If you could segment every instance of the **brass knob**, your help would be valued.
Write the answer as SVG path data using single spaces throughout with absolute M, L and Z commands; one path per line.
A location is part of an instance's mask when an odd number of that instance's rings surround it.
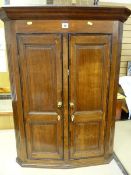
M 75 116 L 73 114 L 71 117 L 72 123 L 74 120 Z
M 61 117 L 59 114 L 57 117 L 58 121 L 60 121 Z
M 74 103 L 72 102 L 70 102 L 70 107 L 74 107 Z
M 57 105 L 58 108 L 61 108 L 62 106 L 62 102 L 58 102 Z

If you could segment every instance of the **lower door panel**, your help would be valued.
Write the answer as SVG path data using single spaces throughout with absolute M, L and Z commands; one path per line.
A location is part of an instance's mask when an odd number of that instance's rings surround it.
M 76 159 L 86 158 L 99 156 L 104 154 L 104 141 L 103 132 L 104 130 L 102 121 L 101 117 L 102 117 L 100 112 L 100 114 L 85 114 L 85 116 L 77 113 L 76 112 L 74 121 L 71 121 L 70 128 L 71 132 L 70 145 L 71 146 L 70 153 L 70 157 Z M 98 117 L 96 117 L 96 115 L 100 116 Z
M 39 116 L 35 117 L 31 116 L 32 120 L 28 121 L 27 122 L 26 126 L 27 136 L 27 146 L 28 158 L 31 159 L 55 159 L 59 160 L 63 159 L 63 151 L 62 130 L 63 130 L 62 126 L 62 122 L 57 120 L 57 114 L 53 114 L 55 115 L 47 115 L 43 118 Z

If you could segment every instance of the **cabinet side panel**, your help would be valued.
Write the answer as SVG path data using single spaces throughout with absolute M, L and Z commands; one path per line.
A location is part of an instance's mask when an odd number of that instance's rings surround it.
M 112 43 L 112 53 L 111 70 L 110 78 L 109 95 L 108 113 L 107 122 L 106 137 L 105 154 L 106 158 L 111 157 L 111 156 L 113 152 L 114 134 L 115 129 L 115 125 L 116 107 L 117 94 L 118 86 L 119 74 L 120 66 L 121 50 L 122 42 L 123 24 L 123 23 L 115 21 L 113 26 Z
M 14 25 L 14 21 L 6 21 L 5 24 L 5 31 L 6 39 L 7 53 L 8 63 L 10 79 L 11 89 L 12 97 L 12 101 L 13 113 L 15 128 L 16 141 L 17 153 L 18 158 L 19 158 L 23 161 L 25 161 L 27 157 L 26 151 L 25 136 L 25 130 L 24 125 L 22 104 L 21 93 L 21 86 L 19 70 L 18 61 L 17 45 L 16 38 L 16 34 Z

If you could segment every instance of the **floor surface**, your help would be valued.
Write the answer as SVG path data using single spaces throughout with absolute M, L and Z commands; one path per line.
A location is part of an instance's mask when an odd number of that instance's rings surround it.
M 131 175 L 131 120 L 125 120 L 127 121 L 122 121 L 116 122 L 115 135 L 114 147 L 114 151 L 118 158 L 121 162 L 128 173 L 130 175 Z
M 83 168 L 67 169 L 55 169 L 29 168 L 23 168 L 18 165 L 15 160 L 16 157 L 15 140 L 14 130 L 1 130 L 0 133 L 0 175 L 68 175 L 66 174 L 71 175 L 123 175 L 123 174 L 118 166 L 115 161 L 116 160 L 112 160 L 110 164 L 96 166 L 92 166 Z

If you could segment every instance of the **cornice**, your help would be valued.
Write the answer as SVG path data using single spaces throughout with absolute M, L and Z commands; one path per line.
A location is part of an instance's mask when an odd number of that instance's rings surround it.
M 129 8 L 122 7 L 118 7 L 92 6 L 86 7 L 88 6 L 22 6 L 15 6 L 17 7 L 9 6 L 5 6 L 1 8 L 0 9 L 0 17 L 3 21 L 8 20 L 32 20 L 41 19 L 51 20 L 55 19 L 57 20 L 61 19 L 68 20 L 84 20 L 88 19 L 93 20 L 117 20 L 122 22 L 126 21 L 130 14 L 131 14 L 131 10 L 127 9 Z

